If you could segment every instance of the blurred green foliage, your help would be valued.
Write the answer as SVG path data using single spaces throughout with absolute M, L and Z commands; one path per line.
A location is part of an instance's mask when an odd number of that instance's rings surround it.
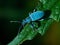
M 19 23 L 10 23 L 11 20 L 19 20 L 20 21 L 27 17 L 29 12 L 33 12 L 32 11 L 35 7 L 37 5 L 37 1 L 39 0 L 0 0 L 0 42 L 4 45 L 8 43 L 17 35 L 18 31 L 18 29 L 20 25 Z M 31 6 L 30 4 L 31 2 Z M 35 4 L 35 2 L 36 2 L 36 3 Z
M 2 0 L 0 1 L 1 3 L 0 3 L 0 20 L 1 20 L 0 25 L 1 26 L 2 32 L 0 30 L 2 36 L 1 36 L 1 38 L 4 37 L 3 39 L 3 41 L 2 41 L 4 43 L 11 41 L 8 45 L 18 45 L 19 43 L 22 44 L 23 42 L 27 40 L 31 40 L 34 39 L 34 37 L 37 35 L 37 33 L 40 33 L 43 36 L 48 29 L 50 25 L 50 24 L 54 23 L 54 19 L 55 21 L 60 22 L 60 0 L 6 0 L 4 1 L 4 0 Z M 13 23 L 12 24 L 7 21 L 10 21 L 10 20 L 23 20 L 24 18 L 27 17 L 29 12 L 32 12 L 33 9 L 37 8 L 37 10 L 43 10 L 44 11 L 44 10 L 50 9 L 52 12 L 50 16 L 53 19 L 50 19 L 50 20 L 44 20 L 44 21 L 41 21 L 41 26 L 38 28 L 38 30 L 34 31 L 34 29 L 31 28 L 30 26 L 30 24 L 28 24 L 24 27 L 24 29 L 22 29 L 22 31 L 19 33 L 19 35 L 17 35 L 18 29 L 19 28 L 20 24 L 17 24 L 17 23 Z M 11 41 L 11 39 L 13 39 L 12 41 Z M 2 33 L 2 32 L 4 32 Z M 3 35 L 5 35 L 3 36 Z M 5 39 L 5 38 L 7 38 Z M 10 39 L 10 38 L 12 38 Z M 8 41 L 8 40 L 10 40 Z M 17 35 L 17 36 L 16 35 Z M 4 36 L 5 36 L 5 37 Z M 16 37 L 15 36 L 16 36 Z M 13 38 L 14 38 L 14 39 Z M 41 41 L 42 41 L 42 40 Z M 1 41 L 0 41 L 1 42 Z
M 38 29 L 38 30 L 33 31 L 35 30 L 31 28 L 29 24 L 28 24 L 23 28 L 25 29 L 21 29 L 23 30 L 19 33 L 20 34 L 16 36 L 8 45 L 16 45 L 21 44 L 25 41 L 28 40 L 32 40 L 35 36 L 38 32 L 39 33 L 43 36 L 48 29 L 50 25 L 54 22 L 54 20 L 58 22 L 60 22 L 60 12 L 59 14 L 60 10 L 60 0 L 40 0 L 40 4 L 38 1 L 38 5 L 37 8 L 36 6 L 37 10 L 45 10 L 50 9 L 52 12 L 50 16 L 51 19 L 52 17 L 52 19 L 41 21 L 41 25 L 42 24 Z

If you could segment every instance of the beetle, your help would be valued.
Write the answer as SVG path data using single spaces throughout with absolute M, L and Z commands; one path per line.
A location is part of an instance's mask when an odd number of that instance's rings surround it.
M 34 11 L 33 13 L 29 13 L 29 16 L 23 20 L 22 19 L 21 25 L 19 29 L 20 31 L 22 27 L 23 27 L 28 23 L 30 23 L 32 28 L 35 28 L 37 29 L 40 25 L 40 20 L 44 19 L 42 20 L 49 19 L 50 13 L 51 15 L 51 10 L 47 10 L 43 11 Z M 36 27 L 34 23 L 35 22 L 39 23 L 38 24 L 38 27 L 36 28 Z M 9 21 L 12 22 L 21 22 L 19 21 Z

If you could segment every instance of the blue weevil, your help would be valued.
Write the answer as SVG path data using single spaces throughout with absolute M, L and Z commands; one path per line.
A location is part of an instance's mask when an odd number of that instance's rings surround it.
M 19 29 L 19 31 L 22 27 L 23 26 L 28 23 L 31 23 L 31 25 L 34 29 L 34 23 L 32 22 L 36 22 L 39 23 L 39 20 L 46 19 L 48 19 L 50 14 L 51 14 L 51 11 L 50 10 L 47 10 L 43 11 L 36 11 L 30 14 L 29 15 L 28 17 L 23 20 L 22 19 L 21 26 Z M 21 22 L 19 21 L 9 21 L 12 22 Z M 39 25 L 39 24 L 38 23 L 38 25 Z
M 30 14 L 29 15 L 27 18 L 22 21 L 22 24 L 25 25 L 27 23 L 33 22 L 38 20 L 42 18 L 44 16 L 44 12 L 42 11 L 37 11 L 35 12 L 34 12 Z

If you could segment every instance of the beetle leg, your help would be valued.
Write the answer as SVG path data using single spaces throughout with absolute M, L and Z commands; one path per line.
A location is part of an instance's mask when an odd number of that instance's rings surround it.
M 32 22 L 30 25 L 33 30 L 34 26 Z
M 39 20 L 36 20 L 38 21 L 34 21 L 38 24 L 38 29 L 41 25 L 41 24 Z
M 38 9 L 34 9 L 33 12 L 36 12 L 37 10 Z
M 36 24 L 34 24 L 34 22 L 31 22 L 31 28 L 33 28 L 35 30 L 39 28 L 41 24 L 40 24 L 40 21 L 35 21 Z M 37 25 L 36 25 L 37 24 Z
M 41 20 L 37 20 L 39 21 L 43 21 L 45 19 L 39 19 Z
M 53 18 L 46 18 L 43 20 L 48 20 Z
M 16 35 L 20 35 L 19 34 L 24 27 L 24 25 L 22 23 L 18 30 L 18 34 Z
M 32 12 L 29 12 L 29 16 L 31 13 Z
M 34 8 L 33 12 L 37 11 L 35 10 Z

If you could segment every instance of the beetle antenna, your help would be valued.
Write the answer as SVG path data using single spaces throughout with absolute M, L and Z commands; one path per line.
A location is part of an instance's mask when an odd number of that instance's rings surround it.
M 23 28 L 24 27 L 21 23 L 21 25 L 18 30 L 18 34 L 16 35 L 20 35 L 19 34 Z
M 24 26 L 22 23 L 23 22 L 17 21 L 9 21 L 12 23 L 21 23 L 21 24 L 18 30 L 18 35 L 19 33 Z
M 12 23 L 22 23 L 19 21 L 9 21 Z

